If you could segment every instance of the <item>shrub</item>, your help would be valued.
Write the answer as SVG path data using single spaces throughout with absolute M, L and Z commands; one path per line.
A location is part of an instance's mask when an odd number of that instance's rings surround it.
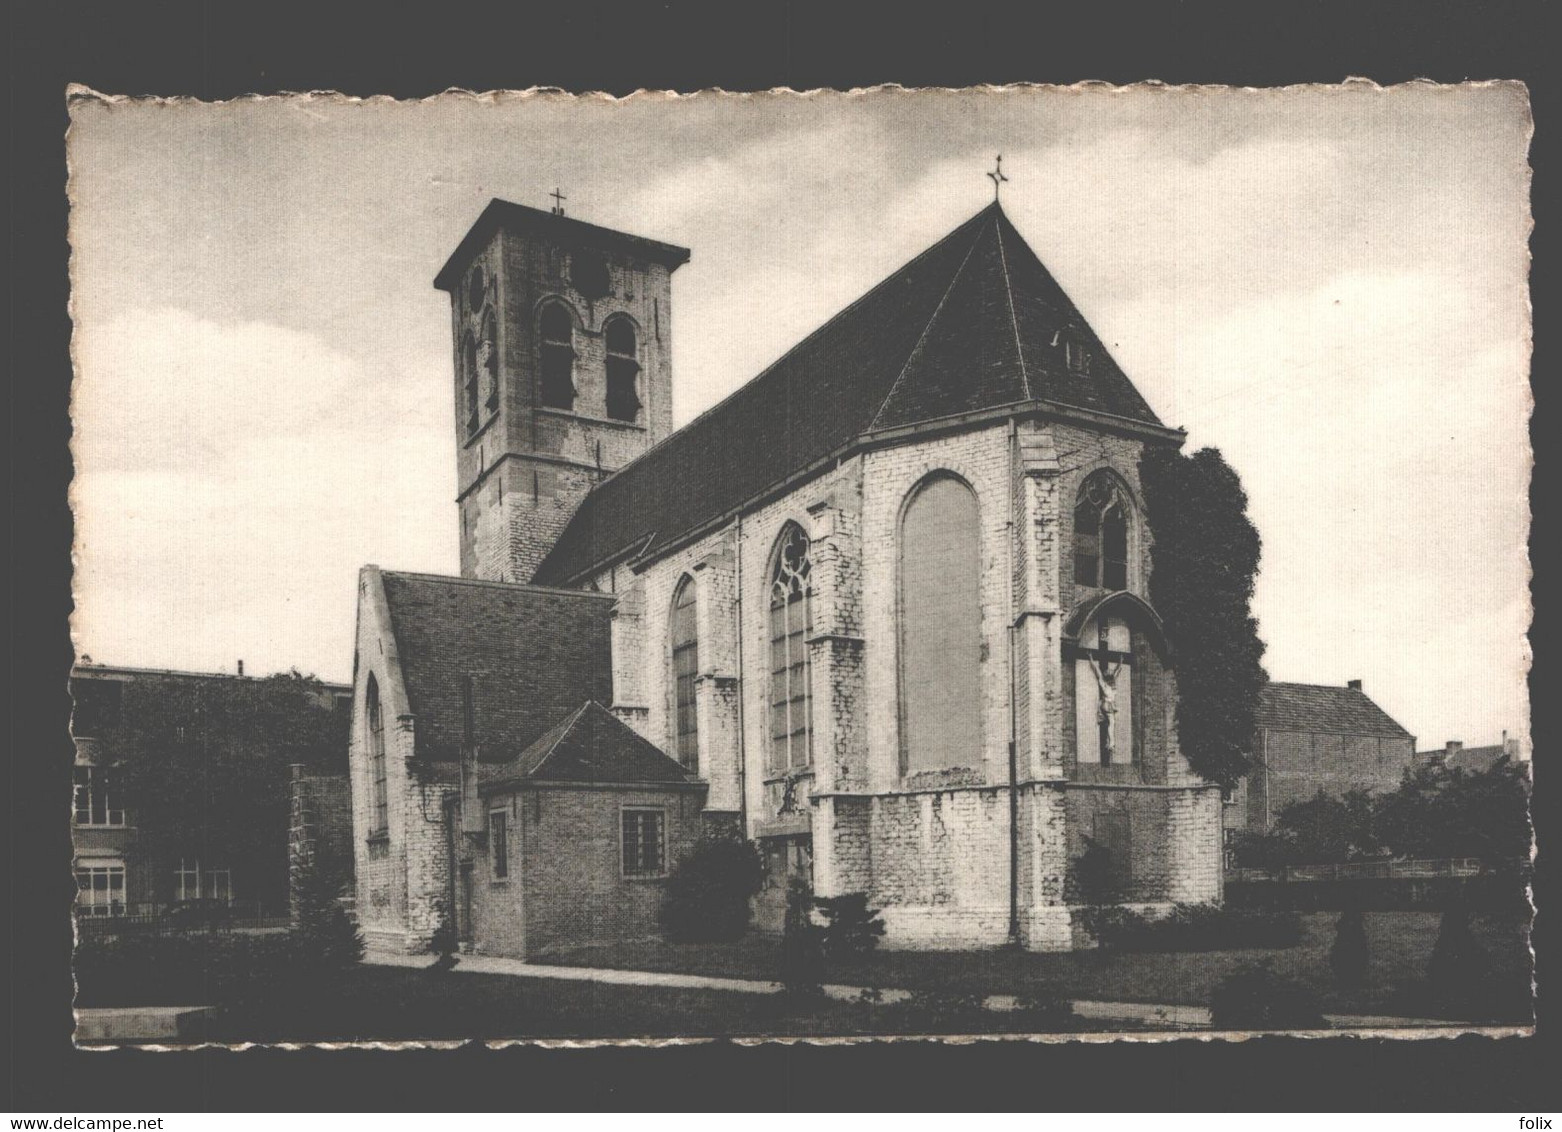
M 853 893 L 831 898 L 816 898 L 815 903 L 827 921 L 821 930 L 820 944 L 824 955 L 831 958 L 866 954 L 874 949 L 886 930 L 878 910 L 869 908 L 867 893 Z
M 1434 1009 L 1446 1016 L 1466 1020 L 1478 1017 L 1487 1009 L 1492 973 L 1492 958 L 1473 936 L 1468 907 L 1461 902 L 1450 906 L 1442 916 L 1439 933 L 1429 962 L 1428 983 Z
M 74 955 L 78 1005 L 85 1007 L 108 1006 L 229 1004 L 265 995 L 309 966 L 296 933 L 242 934 L 202 933 L 191 934 L 98 936 L 83 938 Z
M 1265 1030 L 1286 1029 L 1321 1029 L 1327 1026 L 1316 998 L 1305 987 L 1277 975 L 1266 966 L 1248 966 L 1228 976 L 1215 987 L 1210 1004 L 1213 1025 L 1217 1028 Z
M 780 952 L 781 981 L 789 995 L 817 996 L 822 993 L 823 958 L 820 929 L 812 922 L 813 899 L 808 883 L 799 877 L 792 877 L 788 883 L 786 908 Z
M 365 946 L 356 924 L 341 903 L 340 898 L 346 886 L 346 878 L 341 872 L 311 862 L 298 867 L 295 892 L 297 917 L 294 930 L 299 956 L 324 974 L 338 973 L 355 965 L 363 958 Z
M 726 832 L 703 835 L 677 863 L 668 879 L 659 917 L 665 936 L 674 942 L 713 942 L 741 939 L 748 927 L 750 898 L 759 891 L 763 873 L 760 857 L 753 844 Z
M 1300 913 L 1222 907 L 1206 904 L 1176 904 L 1166 917 L 1151 918 L 1124 908 L 1108 908 L 1100 915 L 1099 932 L 1107 944 L 1120 950 L 1145 952 L 1196 951 L 1291 947 L 1300 942 L 1305 931 Z
M 1080 905 L 1076 914 L 1085 930 L 1103 950 L 1108 945 L 1116 922 L 1114 905 L 1119 898 L 1112 854 L 1107 847 L 1086 836 L 1084 851 L 1070 863 L 1066 884 L 1070 899 Z
M 1359 909 L 1347 909 L 1341 913 L 1337 920 L 1335 937 L 1330 954 L 1330 964 L 1337 985 L 1342 988 L 1358 988 L 1366 983 L 1369 960 L 1369 949 L 1365 929 L 1363 912 Z

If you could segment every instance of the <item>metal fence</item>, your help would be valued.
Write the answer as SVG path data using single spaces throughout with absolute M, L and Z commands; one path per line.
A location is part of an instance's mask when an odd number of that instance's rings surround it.
M 1235 868 L 1228 871 L 1226 881 L 1235 883 L 1274 882 L 1282 883 L 1351 880 L 1423 879 L 1472 877 L 1499 870 L 1488 868 L 1480 859 L 1459 858 L 1432 860 L 1379 860 L 1342 863 L 1280 866 L 1272 869 L 1256 868 Z
M 292 922 L 289 915 L 255 902 L 236 901 L 224 906 L 213 908 L 181 909 L 175 906 L 151 904 L 126 904 L 92 908 L 77 908 L 76 915 L 78 930 L 84 935 L 145 934 L 158 935 L 210 932 L 249 932 L 286 930 Z

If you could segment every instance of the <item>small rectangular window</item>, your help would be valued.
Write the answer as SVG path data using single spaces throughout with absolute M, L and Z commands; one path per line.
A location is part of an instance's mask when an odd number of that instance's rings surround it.
M 506 810 L 494 810 L 489 813 L 489 841 L 493 878 L 501 879 L 508 876 L 508 831 L 507 822 L 508 814 Z
M 665 876 L 665 812 L 658 808 L 626 808 L 621 811 L 622 872 L 625 877 L 647 878 Z

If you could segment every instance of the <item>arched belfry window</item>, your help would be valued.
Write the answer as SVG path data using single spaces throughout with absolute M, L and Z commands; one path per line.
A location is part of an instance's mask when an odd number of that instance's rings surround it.
M 540 319 L 540 396 L 543 407 L 573 410 L 576 393 L 573 375 L 575 352 L 573 348 L 573 320 L 565 306 L 553 301 L 543 308 Z
M 476 342 L 469 330 L 462 337 L 460 362 L 463 387 L 463 407 L 467 434 L 476 433 L 480 420 L 480 407 Z
M 788 523 L 778 539 L 771 575 L 770 594 L 770 771 L 779 773 L 811 765 L 811 691 L 807 638 L 811 629 L 812 587 L 808 537 L 796 523 Z
M 909 772 L 981 765 L 979 535 L 977 499 L 969 486 L 947 474 L 924 481 L 915 491 L 902 514 L 900 537 L 900 709 L 903 770 Z
M 1089 475 L 1081 487 L 1074 518 L 1075 552 L 1075 580 L 1077 584 L 1113 590 L 1128 589 L 1129 527 L 1133 514 L 1133 504 L 1117 475 L 1103 469 Z
M 484 314 L 481 333 L 477 347 L 477 360 L 483 387 L 483 403 L 489 409 L 497 408 L 499 399 L 498 376 L 498 362 L 496 320 L 494 313 L 491 308 Z
M 692 578 L 685 576 L 678 586 L 674 597 L 670 621 L 671 658 L 674 682 L 676 749 L 678 761 L 691 773 L 698 773 L 698 732 L 695 684 L 698 671 L 698 642 L 696 608 L 696 584 Z
M 388 804 L 386 778 L 386 758 L 382 707 L 376 679 L 372 674 L 368 678 L 365 697 L 371 809 L 371 832 L 377 833 L 386 831 L 388 827 Z
M 632 422 L 637 420 L 641 404 L 636 390 L 639 368 L 635 327 L 628 318 L 616 317 L 608 321 L 604 329 L 606 353 L 606 413 L 612 419 Z

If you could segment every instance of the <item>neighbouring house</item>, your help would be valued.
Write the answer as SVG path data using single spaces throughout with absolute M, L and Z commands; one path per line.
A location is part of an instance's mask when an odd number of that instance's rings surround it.
M 1141 452 L 1184 440 L 1159 419 L 996 202 L 907 263 L 714 408 L 674 432 L 669 339 L 672 277 L 688 250 L 496 199 L 481 215 L 434 280 L 450 297 L 461 578 L 364 568 L 360 575 L 351 751 L 359 916 L 371 945 L 420 951 L 448 923 L 478 951 L 531 956 L 561 944 L 652 935 L 661 876 L 700 827 L 735 830 L 758 843 L 767 868 L 755 924 L 779 929 L 788 878 L 799 875 L 822 897 L 862 891 L 884 916 L 887 947 L 1071 949 L 1083 942 L 1072 911 L 1071 867 L 1090 840 L 1110 850 L 1120 901 L 1153 908 L 1221 898 L 1220 790 L 1194 773 L 1177 745 L 1174 658 L 1148 594 L 1151 542 L 1138 480 Z
M 1414 757 L 1414 737 L 1366 694 L 1359 679 L 1342 686 L 1271 682 L 1262 690 L 1252 755 L 1255 764 L 1246 777 L 1227 797 L 1225 807 L 1227 840 L 1240 829 L 1266 833 L 1285 805 L 1313 798 L 1320 791 L 1339 797 L 1352 790 L 1388 792 L 1397 788 Z
M 260 677 L 221 674 L 110 666 L 83 661 L 72 668 L 70 680 L 74 748 L 72 833 L 78 914 L 90 917 L 160 914 L 178 902 L 200 900 L 278 915 L 286 913 L 289 888 L 289 763 L 297 761 L 318 793 L 334 790 L 344 801 L 347 794 L 345 742 L 352 690 L 346 684 L 300 683 L 300 695 L 279 701 L 285 709 L 314 716 L 320 735 L 331 734 L 333 723 L 342 740 L 333 750 L 301 749 L 293 757 L 259 728 L 247 736 L 241 723 L 220 732 L 222 743 L 242 749 L 246 739 L 265 746 L 267 760 L 261 769 L 275 775 L 275 839 L 256 848 L 225 841 L 223 830 L 236 823 L 232 812 L 181 815 L 190 836 L 176 843 L 147 816 L 157 810 L 124 786 L 124 761 L 133 748 L 138 758 L 153 758 L 215 739 L 198 717 L 204 706 L 228 701 L 264 682 Z M 345 804 L 329 814 L 319 805 L 309 810 L 316 835 L 346 850 L 350 827 Z
M 1517 738 L 1503 732 L 1502 741 L 1496 745 L 1472 747 L 1465 747 L 1461 741 L 1449 741 L 1440 749 L 1416 753 L 1415 758 L 1418 763 L 1437 764 L 1471 773 L 1479 773 L 1491 770 L 1501 759 L 1506 758 L 1516 764 L 1524 761 L 1521 745 Z

